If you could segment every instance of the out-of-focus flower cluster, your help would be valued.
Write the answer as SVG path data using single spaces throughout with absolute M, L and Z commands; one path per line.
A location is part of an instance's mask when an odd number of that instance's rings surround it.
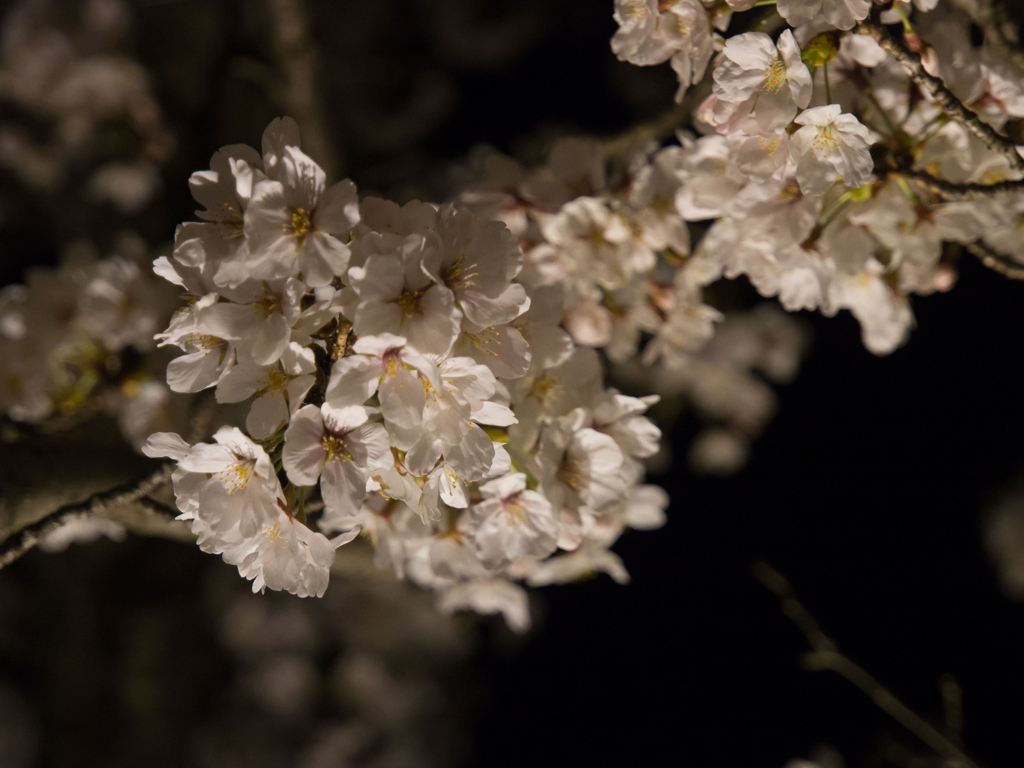
M 331 768 L 338 765 L 424 767 L 463 766 L 469 756 L 469 711 L 479 680 L 471 665 L 480 641 L 473 623 L 438 614 L 429 594 L 372 569 L 366 550 L 359 553 L 346 578 L 333 585 L 322 601 L 296 601 L 288 595 L 254 595 L 229 570 L 179 551 L 171 562 L 129 546 L 96 548 L 47 559 L 30 579 L 5 579 L 0 586 L 0 763 L 6 768 L 30 768 L 51 755 L 77 763 L 108 760 L 110 755 L 158 755 L 168 764 L 212 768 Z M 100 561 L 123 581 L 152 578 L 174 562 L 166 592 L 157 598 L 101 589 L 110 583 L 96 571 Z M 140 697 L 150 691 L 141 709 L 158 727 L 117 729 L 98 741 L 89 736 L 110 719 L 140 717 Z M 54 658 L 77 658 L 60 676 L 60 686 L 39 685 L 40 668 Z M 73 610 L 84 594 L 102 596 L 102 605 L 87 613 Z M 74 597 L 63 588 L 62 578 L 72 578 L 79 591 Z M 66 734 L 55 747 L 45 735 L 57 728 Z M 31 678 L 16 672 L 31 669 Z
M 641 459 L 656 452 L 661 432 L 643 414 L 655 398 L 636 399 L 604 387 L 598 353 L 577 345 L 559 325 L 563 304 L 557 289 L 518 281 L 524 259 L 516 238 L 504 224 L 449 205 L 360 200 L 350 180 L 328 186 L 323 171 L 300 149 L 297 125 L 288 118 L 275 120 L 264 133 L 262 153 L 245 146 L 225 147 L 190 181 L 202 221 L 179 226 L 173 255 L 156 260 L 156 272 L 187 291 L 188 301 L 158 338 L 185 351 L 167 367 L 168 384 L 179 393 L 215 388 L 219 403 L 251 401 L 246 429 L 221 428 L 214 444 L 191 445 L 172 433 L 152 435 L 144 451 L 178 461 L 173 483 L 178 505 L 204 550 L 222 555 L 259 589 L 270 587 L 304 596 L 324 594 L 336 548 L 363 534 L 375 544 L 377 563 L 438 592 L 439 607 L 501 613 L 519 631 L 530 624 L 526 595 L 517 581 L 541 584 L 575 579 L 599 569 L 624 582 L 628 575 L 609 547 L 626 527 L 649 528 L 661 525 L 667 500 L 661 489 L 642 485 Z
M 469 626 L 438 614 L 425 596 L 403 584 L 377 577 L 349 580 L 335 586 L 325 599 L 312 606 L 242 594 L 233 596 L 220 617 L 218 639 L 231 661 L 232 674 L 215 707 L 216 714 L 203 725 L 195 740 L 195 764 L 205 766 L 273 766 L 282 764 L 318 768 L 350 764 L 374 766 L 457 766 L 464 761 L 468 747 L 461 711 L 467 703 L 462 668 L 474 649 Z
M 183 415 L 161 376 L 167 358 L 157 350 L 153 335 L 173 312 L 175 294 L 151 273 L 147 246 L 134 234 L 120 236 L 113 256 L 99 260 L 92 245 L 82 242 L 69 247 L 58 269 L 39 267 L 28 271 L 25 284 L 0 289 L 0 412 L 12 421 L 45 427 L 76 422 L 102 411 L 117 416 L 124 438 L 138 448 L 154 430 L 179 424 Z
M 30 192 L 57 195 L 70 185 L 80 185 L 81 196 L 93 202 L 110 204 L 125 215 L 143 210 L 161 186 L 159 170 L 173 150 L 173 138 L 165 126 L 147 72 L 123 50 L 134 16 L 129 6 L 120 0 L 87 0 L 71 3 L 54 0 L 47 2 L 22 3 L 5 15 L 0 45 L 0 103 L 6 115 L 0 121 L 0 167 L 11 171 Z

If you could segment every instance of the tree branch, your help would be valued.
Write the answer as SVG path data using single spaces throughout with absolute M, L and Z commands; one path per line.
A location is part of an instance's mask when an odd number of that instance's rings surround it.
M 81 502 L 61 507 L 43 518 L 13 534 L 0 544 L 0 569 L 8 566 L 37 545 L 45 536 L 69 522 L 88 518 L 130 504 L 148 501 L 145 497 L 167 484 L 170 480 L 175 464 L 167 463 L 154 473 L 141 481 L 123 484 L 108 491 L 95 494 Z M 164 506 L 154 502 L 146 503 L 147 510 L 166 515 Z
M 1015 169 L 1024 172 L 1024 161 L 1011 140 L 997 132 L 963 104 L 945 85 L 941 79 L 932 75 L 926 71 L 919 55 L 909 50 L 903 42 L 894 37 L 882 26 L 872 21 L 865 20 L 857 23 L 854 29 L 857 33 L 870 36 L 902 65 L 916 84 L 931 95 L 937 106 L 949 117 L 956 120 L 977 137 L 990 149 L 1004 155 Z
M 800 630 L 813 650 L 803 658 L 806 668 L 817 671 L 828 669 L 838 673 L 862 691 L 879 707 L 943 758 L 964 768 L 980 768 L 948 738 L 911 710 L 866 671 L 839 652 L 834 641 L 825 634 L 815 620 L 795 596 L 787 580 L 772 567 L 762 562 L 756 562 L 753 567 L 754 576 L 779 599 L 782 611 Z
M 1010 279 L 1019 280 L 1024 280 L 1024 265 L 1017 262 L 995 251 L 980 241 L 964 245 L 965 249 L 977 258 L 987 267 Z
M 962 201 L 994 196 L 1000 194 L 1024 191 L 1024 179 L 1004 181 L 992 184 L 964 183 L 952 183 L 934 176 L 926 172 L 908 169 L 891 172 L 900 175 L 919 186 L 947 200 Z

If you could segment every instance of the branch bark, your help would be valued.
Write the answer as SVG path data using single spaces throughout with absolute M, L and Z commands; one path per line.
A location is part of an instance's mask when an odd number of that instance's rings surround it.
M 797 599 L 785 577 L 766 563 L 756 562 L 753 567 L 754 576 L 778 598 L 782 611 L 804 635 L 812 651 L 804 656 L 805 667 L 815 671 L 829 669 L 839 674 L 865 693 L 875 704 L 951 764 L 969 768 L 980 767 L 950 740 L 899 700 L 869 673 L 839 652 L 834 641 L 823 632 L 815 619 Z
M 934 176 L 926 172 L 908 169 L 891 172 L 901 176 L 946 200 L 955 201 L 963 201 L 995 196 L 1001 194 L 1024 191 L 1024 179 L 1005 181 L 992 184 L 964 183 L 952 183 Z
M 936 104 L 947 116 L 958 121 L 969 131 L 979 138 L 987 147 L 1004 155 L 1016 170 L 1024 172 L 1024 160 L 1018 152 L 1014 143 L 981 120 L 977 114 L 969 109 L 949 90 L 941 79 L 932 75 L 926 71 L 919 55 L 909 50 L 903 42 L 894 37 L 882 26 L 872 21 L 865 20 L 857 23 L 854 31 L 871 37 L 903 66 L 913 81 L 933 98 Z
M 149 512 L 165 515 L 171 512 L 161 504 L 151 501 L 145 498 L 168 484 L 175 465 L 167 462 L 158 470 L 141 481 L 123 484 L 108 491 L 94 494 L 84 501 L 59 508 L 41 519 L 13 534 L 0 544 L 0 569 L 9 565 L 36 546 L 45 536 L 67 523 L 76 520 L 84 519 L 110 512 L 115 512 L 131 504 L 142 502 Z
M 966 250 L 977 258 L 987 267 L 1010 279 L 1019 280 L 1024 280 L 1024 266 L 993 250 L 981 242 L 977 242 L 964 245 Z

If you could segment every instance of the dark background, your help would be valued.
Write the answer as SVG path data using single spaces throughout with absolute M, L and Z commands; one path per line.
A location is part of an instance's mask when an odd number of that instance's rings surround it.
M 864 351 L 854 319 L 808 316 L 815 342 L 796 382 L 779 390 L 781 405 L 744 471 L 729 479 L 696 478 L 680 465 L 657 479 L 673 496 L 668 525 L 659 532 L 627 534 L 617 547 L 634 579 L 619 588 L 606 578 L 538 592 L 536 631 L 517 644 L 494 622 L 483 625 L 477 703 L 470 709 L 476 765 L 690 765 L 776 768 L 824 743 L 837 748 L 850 766 L 884 765 L 895 744 L 928 755 L 852 686 L 830 673 L 806 673 L 797 663 L 806 643 L 749 571 L 755 558 L 779 568 L 838 645 L 920 713 L 939 720 L 939 675 L 952 674 L 964 689 L 966 747 L 984 766 L 1014 765 L 1024 753 L 1024 607 L 1002 596 L 980 540 L 982 512 L 1021 469 L 1023 287 L 966 260 L 953 292 L 913 301 L 918 326 L 906 347 L 883 359 Z M 307 4 L 323 64 L 327 122 L 346 148 L 338 167 L 361 187 L 402 197 L 418 189 L 444 194 L 443 168 L 481 140 L 530 157 L 531 139 L 556 128 L 608 135 L 669 108 L 675 83 L 666 67 L 640 70 L 614 61 L 607 44 L 614 30 L 610 0 L 534 3 L 495 2 L 479 13 L 510 13 L 530 5 L 539 20 L 535 32 L 499 63 L 454 62 L 434 31 L 438 2 L 359 3 L 363 16 L 346 17 L 333 2 Z M 40 621 L 27 636 L 43 643 L 69 625 L 58 618 L 75 608 L 90 628 L 96 681 L 83 683 L 79 700 L 48 710 L 63 677 L 22 642 L 6 646 L 4 670 L 39 707 L 47 765 L 73 765 L 86 744 L 101 749 L 104 730 L 133 728 L 102 683 L 104 665 L 124 661 L 125 647 L 109 640 L 135 615 L 164 609 L 188 618 L 163 665 L 195 681 L 190 697 L 169 703 L 179 719 L 165 724 L 167 753 L 137 756 L 143 764 L 176 764 L 173 726 L 203 718 L 222 670 L 209 653 L 201 612 L 188 603 L 206 571 L 229 567 L 177 544 L 134 540 L 125 545 L 96 544 L 98 554 L 30 555 L 0 577 L 24 599 L 46 594 L 56 615 Z M 132 225 L 154 243 L 171 239 L 175 223 L 192 217 L 186 179 L 223 143 L 257 143 L 264 124 L 281 111 L 272 96 L 234 83 L 231 64 L 241 58 L 273 64 L 256 26 L 239 24 L 240 3 L 138 3 L 132 51 L 152 70 L 157 93 L 179 147 L 164 172 L 166 193 Z M 352 127 L 352 112 L 400 107 L 412 73 L 440 72 L 455 94 L 435 125 L 404 146 L 381 149 Z M 62 243 L 85 233 L 101 239 L 112 222 L 87 219 L 37 226 L 52 202 L 28 197 L 0 229 L 4 282 L 32 263 L 55 263 Z M 673 435 L 679 457 L 697 425 L 684 418 Z M 358 80 L 351 71 L 375 70 L 387 83 Z M 363 36 L 353 24 L 361 18 L 379 34 Z M 8 199 L 21 194 L 1 177 Z

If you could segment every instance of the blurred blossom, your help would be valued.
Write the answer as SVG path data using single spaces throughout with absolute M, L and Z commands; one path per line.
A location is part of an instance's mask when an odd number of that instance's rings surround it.
M 74 543 L 84 544 L 93 542 L 102 537 L 108 538 L 114 541 L 123 541 L 126 534 L 125 527 L 119 523 L 99 518 L 90 518 L 68 522 L 45 536 L 39 545 L 42 550 L 49 553 L 61 552 Z
M 1003 493 L 1001 497 L 986 513 L 983 524 L 984 544 L 993 563 L 1003 591 L 1010 597 L 1017 600 L 1024 600 L 1024 486 L 1019 484 Z
M 10 7 L 5 16 L 0 41 L 0 102 L 25 119 L 0 119 L 0 165 L 11 170 L 34 192 L 56 194 L 86 168 L 100 165 L 113 148 L 123 161 L 102 166 L 87 184 L 89 193 L 98 200 L 113 202 L 126 213 L 137 213 L 151 201 L 159 185 L 154 164 L 163 164 L 169 157 L 174 141 L 165 126 L 146 71 L 126 53 L 126 40 L 133 16 L 132 8 L 120 0 L 92 0 L 72 3 L 65 0 L 22 1 Z
M 701 474 L 720 475 L 730 475 L 742 468 L 749 458 L 750 446 L 746 437 L 731 430 L 719 428 L 705 428 L 693 439 L 688 455 L 688 462 L 693 469 Z

